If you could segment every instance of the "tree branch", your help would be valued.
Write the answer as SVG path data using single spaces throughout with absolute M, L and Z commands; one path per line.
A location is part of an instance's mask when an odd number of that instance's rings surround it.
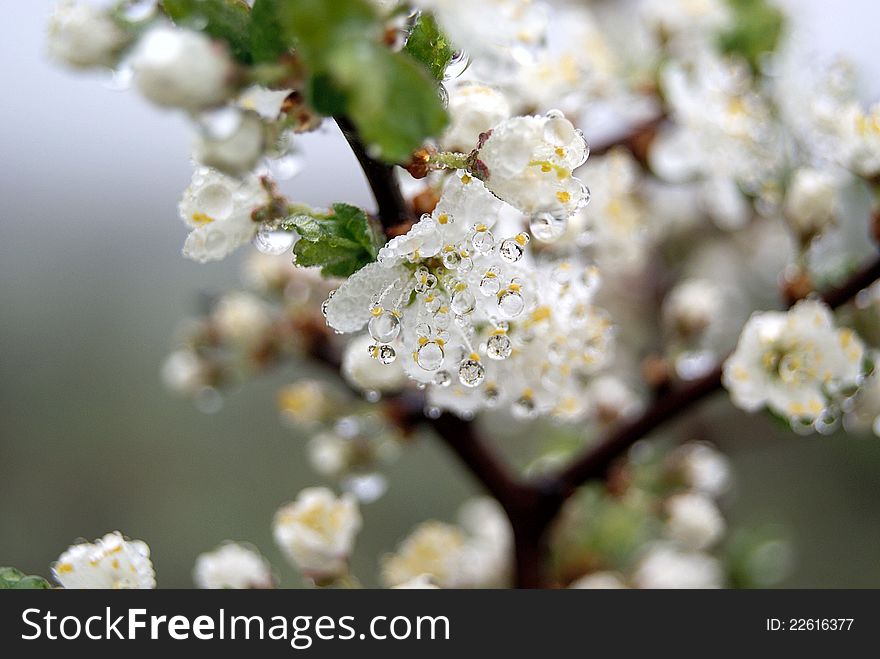
M 686 409 L 722 388 L 722 370 L 720 366 L 703 377 L 687 384 L 661 397 L 638 418 L 615 429 L 604 439 L 576 459 L 556 476 L 555 482 L 563 497 L 588 480 L 604 477 L 613 462 L 638 440 L 648 435 Z M 825 293 L 821 298 L 833 310 L 853 299 L 858 292 L 880 279 L 880 257 L 851 276 L 844 284 Z
M 355 155 L 362 169 L 375 198 L 377 206 L 377 213 L 384 229 L 388 230 L 411 220 L 411 215 L 396 180 L 393 166 L 377 161 L 370 157 L 354 126 L 348 118 L 342 116 L 334 118 Z

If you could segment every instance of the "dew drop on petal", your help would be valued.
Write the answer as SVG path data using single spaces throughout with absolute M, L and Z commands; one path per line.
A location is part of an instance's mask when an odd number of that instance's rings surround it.
M 476 304 L 476 299 L 473 293 L 468 288 L 460 291 L 456 291 L 453 295 L 450 303 L 450 307 L 455 314 L 461 316 L 466 315 L 474 311 Z
M 386 310 L 375 316 L 371 317 L 368 326 L 368 331 L 373 340 L 379 343 L 389 343 L 397 337 L 400 331 L 400 320 L 394 313 Z
M 269 255 L 281 255 L 291 250 L 298 237 L 294 232 L 274 229 L 264 227 L 259 230 L 254 239 L 254 245 L 259 252 Z
M 511 319 L 520 315 L 524 309 L 525 303 L 522 296 L 518 292 L 512 291 L 506 291 L 498 298 L 498 308 L 501 315 L 506 318 Z
M 488 254 L 494 249 L 495 243 L 495 239 L 493 234 L 489 230 L 475 232 L 471 240 L 471 243 L 475 251 L 480 254 Z
M 479 386 L 483 381 L 485 377 L 485 370 L 478 360 L 470 359 L 466 359 L 460 363 L 458 374 L 460 382 L 465 386 L 473 388 Z
M 378 360 L 383 364 L 387 365 L 392 363 L 396 360 L 397 354 L 393 347 L 389 345 L 381 345 L 378 350 Z
M 495 334 L 490 337 L 487 342 L 487 356 L 492 359 L 497 360 L 503 360 L 510 356 L 512 352 L 512 342 L 506 334 Z
M 550 213 L 544 212 L 537 214 L 531 218 L 529 227 L 532 234 L 537 240 L 546 243 L 554 242 L 564 235 L 568 226 L 568 219 L 563 217 L 556 217 Z
M 500 247 L 500 254 L 502 258 L 511 263 L 519 261 L 522 257 L 524 253 L 524 247 L 521 245 L 513 238 L 503 240 Z
M 352 494 L 362 503 L 370 503 L 375 501 L 382 497 L 387 491 L 388 487 L 387 479 L 383 475 L 376 473 L 371 473 L 367 474 L 358 474 L 349 476 L 344 479 L 341 484 L 343 490 Z
M 430 341 L 421 345 L 416 354 L 416 361 L 420 368 L 430 372 L 438 370 L 442 364 L 444 359 L 444 352 L 442 347 L 437 342 Z

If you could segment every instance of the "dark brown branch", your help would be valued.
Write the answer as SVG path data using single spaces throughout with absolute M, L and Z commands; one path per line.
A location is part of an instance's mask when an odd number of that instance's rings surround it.
M 396 180 L 393 166 L 378 161 L 370 157 L 354 126 L 347 117 L 336 117 L 335 119 L 356 157 L 362 169 L 375 198 L 377 206 L 377 213 L 383 227 L 387 230 L 411 220 L 410 213 Z
M 557 476 L 557 484 L 563 496 L 588 480 L 603 477 L 617 458 L 638 440 L 645 437 L 686 409 L 720 389 L 722 372 L 720 366 L 708 374 L 661 397 L 638 418 L 611 431 L 610 435 L 586 451 L 581 457 L 576 459 Z M 851 300 L 863 289 L 880 279 L 880 257 L 854 274 L 841 286 L 825 293 L 821 298 L 830 308 L 836 308 Z

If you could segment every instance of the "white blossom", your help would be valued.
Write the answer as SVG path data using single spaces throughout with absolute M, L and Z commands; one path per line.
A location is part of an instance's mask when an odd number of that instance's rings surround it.
M 725 492 L 730 484 L 731 467 L 728 459 L 711 445 L 700 442 L 691 442 L 679 448 L 674 455 L 674 460 L 687 486 L 695 491 L 703 493 L 711 497 L 717 497 Z
M 407 234 L 395 238 L 379 251 L 379 263 L 370 264 L 349 278 L 326 303 L 327 322 L 338 331 L 355 332 L 366 326 L 375 343 L 368 350 L 379 361 L 390 366 L 399 359 L 409 378 L 429 386 L 429 404 L 467 416 L 483 408 L 506 405 L 523 418 L 547 413 L 568 419 L 580 418 L 586 411 L 581 394 L 585 378 L 597 372 L 609 360 L 614 329 L 606 313 L 591 303 L 598 281 L 596 269 L 572 260 L 545 261 L 536 266 L 526 255 L 529 234 L 519 233 L 500 240 L 493 232 L 513 210 L 491 195 L 480 181 L 460 172 L 449 179 L 434 213 L 424 216 Z
M 313 487 L 302 490 L 295 501 L 282 507 L 275 515 L 273 529 L 275 541 L 286 557 L 308 577 L 318 579 L 328 579 L 343 575 L 348 570 L 348 559 L 353 547 L 355 538 L 361 527 L 362 520 L 356 499 L 350 493 L 337 497 L 327 488 Z
M 699 181 L 702 187 L 703 207 L 719 227 L 729 230 L 742 228 L 751 217 L 751 207 L 744 193 L 759 197 L 771 195 L 776 188 L 785 157 L 780 126 L 775 122 L 767 98 L 754 88 L 750 76 L 743 63 L 705 54 L 689 64 L 673 63 L 664 68 L 661 78 L 664 94 L 675 122 L 662 128 L 651 147 L 650 162 L 652 170 L 665 180 L 675 182 Z
M 794 173 L 785 197 L 784 210 L 786 219 L 801 241 L 805 243 L 824 232 L 836 219 L 839 179 L 829 172 L 810 168 L 801 168 Z
M 511 116 L 510 104 L 502 92 L 490 86 L 478 84 L 462 84 L 450 89 L 448 108 L 451 123 L 439 142 L 444 149 L 468 152 L 475 148 L 481 134 L 486 132 Z
M 831 399 L 849 389 L 855 389 L 862 372 L 863 344 L 851 329 L 836 329 L 831 311 L 821 302 L 801 301 L 787 312 L 755 312 L 742 331 L 736 350 L 724 365 L 723 381 L 735 405 L 748 411 L 754 411 L 766 406 L 779 415 L 792 420 L 815 421 L 826 409 Z
M 839 119 L 840 132 L 842 139 L 842 163 L 857 174 L 867 178 L 872 178 L 880 174 L 880 103 L 876 103 L 866 110 L 854 101 L 846 107 Z
M 272 324 L 272 318 L 266 304 L 259 298 L 249 293 L 241 291 L 225 294 L 218 302 L 213 314 L 213 320 L 220 338 L 227 342 L 245 347 L 253 346 L 265 340 L 267 332 Z
M 62 587 L 70 589 L 151 589 L 156 587 L 155 573 L 150 558 L 149 547 L 142 541 L 127 540 L 117 531 L 96 540 L 92 543 L 84 542 L 73 545 L 59 557 L 58 561 L 52 565 L 52 572 L 55 579 Z
M 193 150 L 193 158 L 203 165 L 211 167 L 231 176 L 240 176 L 251 171 L 263 156 L 266 148 L 266 136 L 263 122 L 255 112 L 236 113 L 233 129 L 219 134 L 213 134 L 209 131 L 205 131 L 196 138 Z
M 180 108 L 195 112 L 219 105 L 231 96 L 234 65 L 224 45 L 213 41 L 203 33 L 185 29 L 161 25 L 150 29 L 138 42 L 132 55 L 131 64 L 135 74 L 135 81 L 140 91 L 150 100 L 159 105 Z
M 196 587 L 204 589 L 256 589 L 273 587 L 273 578 L 269 564 L 255 549 L 238 543 L 228 542 L 210 552 L 201 554 L 196 561 L 193 576 Z
M 540 213 L 547 213 L 564 221 L 589 202 L 589 191 L 581 181 L 573 176 L 573 170 L 582 165 L 588 157 L 588 148 L 583 136 L 561 112 L 552 111 L 543 116 L 514 117 L 503 122 L 493 129 L 478 151 L 478 157 L 485 169 L 485 182 L 490 191 L 531 218 Z
M 511 567 L 512 535 L 507 519 L 497 503 L 489 499 L 476 499 L 465 504 L 460 512 L 460 526 L 430 520 L 421 524 L 398 546 L 396 553 L 383 557 L 381 574 L 383 582 L 390 587 L 399 586 L 427 576 L 440 588 L 475 588 L 498 587 L 505 585 L 509 577 Z
M 715 504 L 708 496 L 698 493 L 689 492 L 671 497 L 666 503 L 667 516 L 666 529 L 669 536 L 684 547 L 693 550 L 705 550 L 714 545 L 723 535 L 725 528 L 725 522 L 720 512 Z
M 724 587 L 724 579 L 722 569 L 718 560 L 702 552 L 686 551 L 664 543 L 659 543 L 649 549 L 640 562 L 633 577 L 633 582 L 636 587 L 642 589 L 715 589 Z
M 728 3 L 723 0 L 643 0 L 642 16 L 646 22 L 669 47 L 681 54 L 692 54 L 694 49 L 703 50 L 711 46 L 720 33 L 733 25 L 733 13 Z
M 601 571 L 587 574 L 577 579 L 569 584 L 568 588 L 573 589 L 623 589 L 627 588 L 620 576 L 613 572 Z
M 392 586 L 392 589 L 440 589 L 434 582 L 431 576 L 426 574 L 422 574 L 409 580 L 394 586 Z
M 186 349 L 180 349 L 170 354 L 166 359 L 161 368 L 161 377 L 164 385 L 177 394 L 192 395 L 198 392 L 205 384 L 206 371 L 201 361 L 193 351 Z
M 119 24 L 105 11 L 88 3 L 75 0 L 66 0 L 56 5 L 48 25 L 48 53 L 53 59 L 70 66 L 84 68 L 104 66 L 113 66 L 128 41 L 128 36 Z
M 224 258 L 238 247 L 251 241 L 260 227 L 252 218 L 252 212 L 269 201 L 268 195 L 256 177 L 249 177 L 240 181 L 208 168 L 198 168 L 194 171 L 191 184 L 184 193 L 178 207 L 180 216 L 184 223 L 192 229 L 184 244 L 183 253 L 187 258 L 203 263 Z

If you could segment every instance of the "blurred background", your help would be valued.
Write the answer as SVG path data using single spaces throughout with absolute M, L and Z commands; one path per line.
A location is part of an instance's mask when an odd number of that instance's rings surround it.
M 252 541 L 270 559 L 287 587 L 299 583 L 272 543 L 270 521 L 277 507 L 319 480 L 304 461 L 304 438 L 279 424 L 274 392 L 292 373 L 279 372 L 228 396 L 218 414 L 205 415 L 163 389 L 158 373 L 179 320 L 197 310 L 200 293 L 221 291 L 238 284 L 238 259 L 200 266 L 179 256 L 185 230 L 175 214 L 178 197 L 189 180 L 190 131 L 183 117 L 151 107 L 137 94 L 112 91 L 100 76 L 71 74 L 45 61 L 44 30 L 52 0 L 37 1 L 7 4 L 0 27 L 4 88 L 0 108 L 0 150 L 4 162 L 0 185 L 0 563 L 47 576 L 49 564 L 77 537 L 94 538 L 115 529 L 150 543 L 160 587 L 189 587 L 194 557 L 227 539 Z M 880 440 L 839 435 L 806 438 L 777 432 L 769 420 L 735 413 L 719 398 L 705 413 L 723 413 L 723 432 L 713 438 L 733 460 L 737 486 L 727 502 L 730 525 L 778 523 L 795 548 L 794 570 L 782 585 L 801 587 L 880 587 Z M 476 487 L 441 445 L 422 440 L 389 470 L 390 494 L 364 508 L 365 525 L 355 552 L 354 573 L 374 585 L 378 555 L 393 548 L 415 523 L 431 517 L 447 520 Z M 880 4 L 867 0 L 842 0 L 831 7 L 821 0 L 788 0 L 782 3 L 807 27 L 817 54 L 843 53 L 857 61 L 868 95 L 880 95 L 880 62 L 873 58 Z M 290 197 L 318 205 L 341 201 L 370 206 L 368 190 L 340 135 L 329 129 L 301 139 L 307 168 L 284 186 Z M 528 438 L 520 438 L 507 449 L 527 451 Z

